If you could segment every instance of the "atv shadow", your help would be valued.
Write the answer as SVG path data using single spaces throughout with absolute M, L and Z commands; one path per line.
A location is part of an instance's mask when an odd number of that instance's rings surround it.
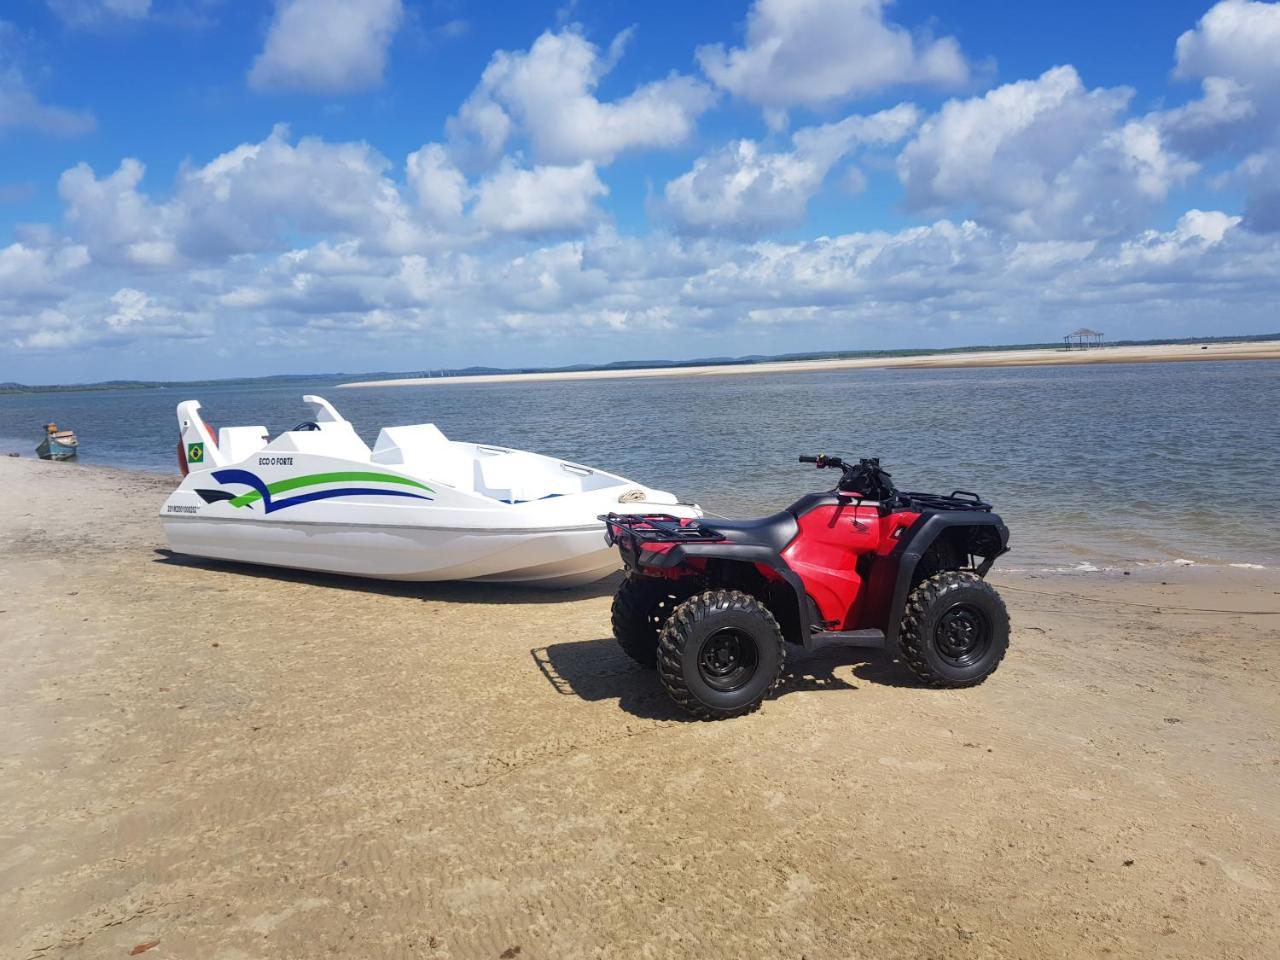
M 536 665 L 557 693 L 593 702 L 616 699 L 621 709 L 638 717 L 659 720 L 695 721 L 675 706 L 661 685 L 656 671 L 642 668 L 621 651 L 613 638 L 552 644 L 529 651 Z M 782 681 L 770 699 L 777 699 L 797 692 L 854 691 L 859 687 L 836 673 L 851 668 L 855 678 L 878 684 L 899 687 L 920 687 L 906 667 L 880 651 L 844 646 L 831 646 L 814 651 L 790 650 Z
M 614 595 L 621 579 L 620 572 L 584 586 L 569 588 L 539 588 L 509 584 L 453 581 L 449 582 L 394 581 L 194 557 L 157 547 L 154 562 L 168 566 L 185 567 L 230 573 L 242 576 L 378 595 L 472 604 L 525 604 L 569 602 Z

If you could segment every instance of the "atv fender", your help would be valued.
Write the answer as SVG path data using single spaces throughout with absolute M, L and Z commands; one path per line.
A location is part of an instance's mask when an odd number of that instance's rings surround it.
M 975 554 L 985 558 L 976 571 L 983 578 L 997 557 L 1008 551 L 1008 529 L 999 516 L 985 511 L 947 511 L 926 514 L 906 532 L 890 554 L 889 561 L 897 566 L 893 590 L 885 626 L 886 648 L 896 654 L 901 623 L 905 610 L 907 598 L 917 581 L 916 569 L 920 561 L 937 540 L 946 532 L 958 528 L 987 528 L 995 534 L 998 547 L 993 551 Z
M 788 624 L 794 624 L 797 636 L 787 637 L 808 647 L 812 645 L 813 631 L 807 592 L 801 579 L 790 567 L 779 553 L 764 546 L 723 542 L 682 543 L 663 553 L 644 557 L 644 566 L 660 569 L 672 569 L 682 566 L 690 559 L 721 560 L 753 566 L 765 566 L 774 572 L 790 589 L 781 591 L 787 598 L 787 609 L 773 611 L 784 628 L 784 633 L 789 634 Z

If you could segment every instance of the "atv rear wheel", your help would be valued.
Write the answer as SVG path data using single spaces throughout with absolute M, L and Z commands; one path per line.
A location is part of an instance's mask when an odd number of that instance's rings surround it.
M 661 682 L 674 701 L 693 717 L 705 720 L 725 719 L 754 712 L 779 683 L 785 662 L 785 645 L 779 625 L 767 606 L 742 591 L 721 589 L 701 593 L 678 606 L 658 635 L 658 669 Z
M 679 582 L 651 577 L 628 575 L 619 587 L 613 601 L 611 619 L 614 636 L 623 651 L 637 663 L 645 668 L 654 668 L 656 664 L 659 632 L 677 605 L 689 597 L 693 587 Z
M 917 676 L 929 686 L 940 688 L 973 686 L 981 683 L 997 668 L 1008 647 L 1009 621 L 1007 610 L 1000 596 L 985 580 L 971 572 L 949 571 L 931 576 L 920 583 L 908 598 L 899 636 L 901 657 Z

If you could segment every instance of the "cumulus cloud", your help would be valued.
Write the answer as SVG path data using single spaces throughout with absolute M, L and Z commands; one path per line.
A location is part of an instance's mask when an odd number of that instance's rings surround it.
M 1177 76 L 1202 85 L 1189 104 L 1133 115 L 1128 89 L 1089 89 L 1070 66 L 946 103 L 923 121 L 912 105 L 751 139 L 714 142 L 653 201 L 675 229 L 620 230 L 611 224 L 601 170 L 624 151 L 683 145 L 715 95 L 707 84 L 675 74 L 603 99 L 599 89 L 626 48 L 628 33 L 602 49 L 571 28 L 545 33 L 527 50 L 497 54 L 443 134 L 394 164 L 372 145 L 293 137 L 286 128 L 177 169 L 171 187 L 151 189 L 142 161 L 126 158 L 113 168 L 70 167 L 58 181 L 64 222 L 16 229 L 0 250 L 0 344 L 43 357 L 54 378 L 71 347 L 130 345 L 130 355 L 191 356 L 185 343 L 218 334 L 200 357 L 216 357 L 218 344 L 252 341 L 270 364 L 377 369 L 398 356 L 409 367 L 435 355 L 471 358 L 482 337 L 510 352 L 499 363 L 577 358 L 594 337 L 598 354 L 620 355 L 675 330 L 691 352 L 757 334 L 785 343 L 794 324 L 814 340 L 898 346 L 916 330 L 953 340 L 1048 338 L 1084 314 L 1113 336 L 1202 332 L 1205 311 L 1228 312 L 1239 330 L 1269 328 L 1280 291 L 1280 232 L 1280 199 L 1264 192 L 1280 179 L 1274 121 L 1279 83 L 1264 52 L 1273 5 L 1224 0 L 1178 42 Z M 935 47 L 967 71 L 954 43 L 916 38 L 885 22 L 883 3 L 762 3 L 755 5 L 742 49 L 702 54 L 728 89 L 772 109 L 833 103 L 869 90 L 869 76 L 949 82 L 964 74 L 922 66 Z M 895 165 L 909 207 L 929 221 L 901 229 L 854 231 L 794 242 L 755 239 L 762 232 L 803 223 L 810 203 L 829 185 L 858 192 L 881 150 L 907 138 Z M 1208 159 L 1248 190 L 1248 210 L 1189 210 L 1168 230 L 1147 229 L 1177 187 Z M 855 15 L 888 34 L 902 68 L 894 72 L 865 59 L 844 65 L 807 42 L 817 10 L 834 33 Z M 812 68 L 813 90 L 788 93 L 785 81 Z M 295 5 L 279 5 L 276 27 Z
M 58 185 L 69 221 L 97 261 L 159 267 L 185 260 L 205 260 L 269 249 L 290 233 L 355 236 L 372 249 L 396 250 L 410 248 L 422 241 L 421 229 L 387 172 L 391 163 L 365 143 L 329 143 L 313 137 L 290 143 L 287 128 L 278 127 L 262 142 L 241 145 L 202 166 L 182 170 L 172 199 L 157 204 L 138 189 L 146 169 L 137 159 L 125 159 L 117 170 L 101 179 L 83 162 L 62 175 Z
M 443 146 L 437 143 L 430 143 L 409 155 L 406 162 L 407 179 L 414 190 L 421 208 L 430 221 L 446 225 L 457 223 L 462 217 L 464 205 L 472 194 L 465 176 L 453 163 Z
M 961 85 L 969 79 L 969 67 L 957 41 L 950 37 L 935 39 L 914 35 L 884 18 L 888 0 L 756 0 L 748 14 L 745 46 L 728 49 L 719 44 L 700 47 L 696 56 L 706 75 L 719 86 L 744 99 L 767 108 L 781 110 L 800 105 L 816 107 L 872 93 L 899 84 Z
M 67 277 L 89 262 L 88 252 L 83 246 L 56 239 L 43 242 L 14 242 L 0 250 L 0 303 L 6 303 L 15 308 L 38 301 L 57 299 L 65 294 L 64 283 Z
M 1123 88 L 1086 90 L 1074 68 L 1061 65 L 1036 78 L 1003 85 L 980 97 L 948 101 L 935 116 L 928 119 L 898 158 L 898 173 L 906 189 L 906 205 L 913 210 L 968 209 L 982 223 L 996 224 L 1021 236 L 1102 236 L 1132 228 L 1198 167 L 1169 148 L 1159 124 L 1150 118 L 1125 119 L 1133 91 Z
M 361 0 L 357 4 L 345 0 L 277 0 L 276 10 L 263 50 L 256 59 L 248 76 L 250 86 L 262 90 L 293 90 L 323 93 L 341 93 L 368 89 L 381 83 L 389 45 L 402 20 L 403 14 L 401 0 Z
M 1158 119 L 1172 141 L 1196 157 L 1224 155 L 1241 159 L 1229 179 L 1242 185 L 1246 193 L 1246 223 L 1253 229 L 1268 231 L 1280 230 L 1280 109 L 1280 3 L 1263 3 L 1250 0 L 1223 0 L 1210 9 L 1194 28 L 1183 33 L 1177 41 L 1175 76 L 1201 80 L 1202 96 L 1182 107 L 1167 111 Z
M 194 254 L 221 254 L 257 250 L 287 232 L 358 237 L 367 248 L 397 251 L 412 248 L 422 239 L 419 228 L 390 173 L 391 162 L 365 142 L 333 143 L 309 136 L 290 144 L 288 128 L 278 125 L 264 141 L 240 146 L 183 175 L 177 200 L 183 209 L 182 247 Z
M 618 100 L 604 102 L 595 96 L 596 87 L 621 56 L 630 33 L 624 31 L 604 53 L 573 27 L 541 34 L 528 51 L 497 51 L 487 66 L 479 83 L 447 127 L 453 152 L 468 166 L 483 166 L 495 161 L 513 134 L 525 134 L 537 161 L 570 166 L 586 160 L 605 164 L 627 149 L 671 147 L 684 142 L 693 131 L 697 118 L 710 107 L 715 97 L 707 85 L 678 73 L 641 86 Z
M 573 166 L 540 166 L 530 169 L 520 169 L 508 161 L 479 184 L 473 215 L 475 222 L 482 227 L 510 233 L 541 233 L 584 228 L 595 216 L 594 198 L 606 194 L 607 189 L 597 176 L 594 164 L 588 160 Z
M 65 205 L 66 218 L 79 234 L 93 257 L 104 262 L 157 266 L 174 263 L 177 258 L 172 211 L 155 206 L 137 189 L 145 173 L 145 166 L 134 158 L 126 158 L 112 174 L 99 180 L 87 164 L 81 163 L 61 175 L 59 182 L 59 194 Z
M 870 116 L 851 116 L 839 122 L 798 130 L 791 138 L 791 151 L 764 151 L 757 142 L 743 138 L 697 159 L 690 171 L 666 184 L 664 211 L 685 230 L 749 233 L 796 224 L 804 220 L 809 202 L 821 186 L 831 168 L 857 146 L 870 144 L 885 145 L 900 141 L 918 124 L 919 112 L 913 105 L 904 104 Z

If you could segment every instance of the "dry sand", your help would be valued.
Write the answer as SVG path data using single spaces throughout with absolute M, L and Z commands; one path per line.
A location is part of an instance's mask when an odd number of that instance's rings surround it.
M 1203 345 L 1172 344 L 1148 346 L 1116 346 L 1070 351 L 1058 349 L 1012 350 L 796 361 L 783 361 L 730 365 L 672 367 L 398 379 L 354 382 L 339 385 L 348 388 L 559 380 L 589 380 L 646 377 L 715 376 L 788 373 L 877 368 L 955 368 L 1157 362 L 1183 362 L 1209 360 L 1280 359 L 1279 341 L 1226 342 Z
M 786 689 L 753 717 L 713 725 L 683 722 L 650 674 L 631 665 L 608 638 L 609 587 L 556 595 L 456 586 L 391 586 L 167 558 L 155 513 L 171 481 L 114 471 L 0 458 L 0 731 L 0 957 L 121 958 L 154 941 L 147 958 L 695 958 L 1280 957 L 1280 582 L 1272 571 L 1147 570 L 1128 577 L 998 577 L 1016 625 L 1010 656 L 988 684 L 969 691 L 926 691 L 885 658 L 849 649 L 795 657 Z

